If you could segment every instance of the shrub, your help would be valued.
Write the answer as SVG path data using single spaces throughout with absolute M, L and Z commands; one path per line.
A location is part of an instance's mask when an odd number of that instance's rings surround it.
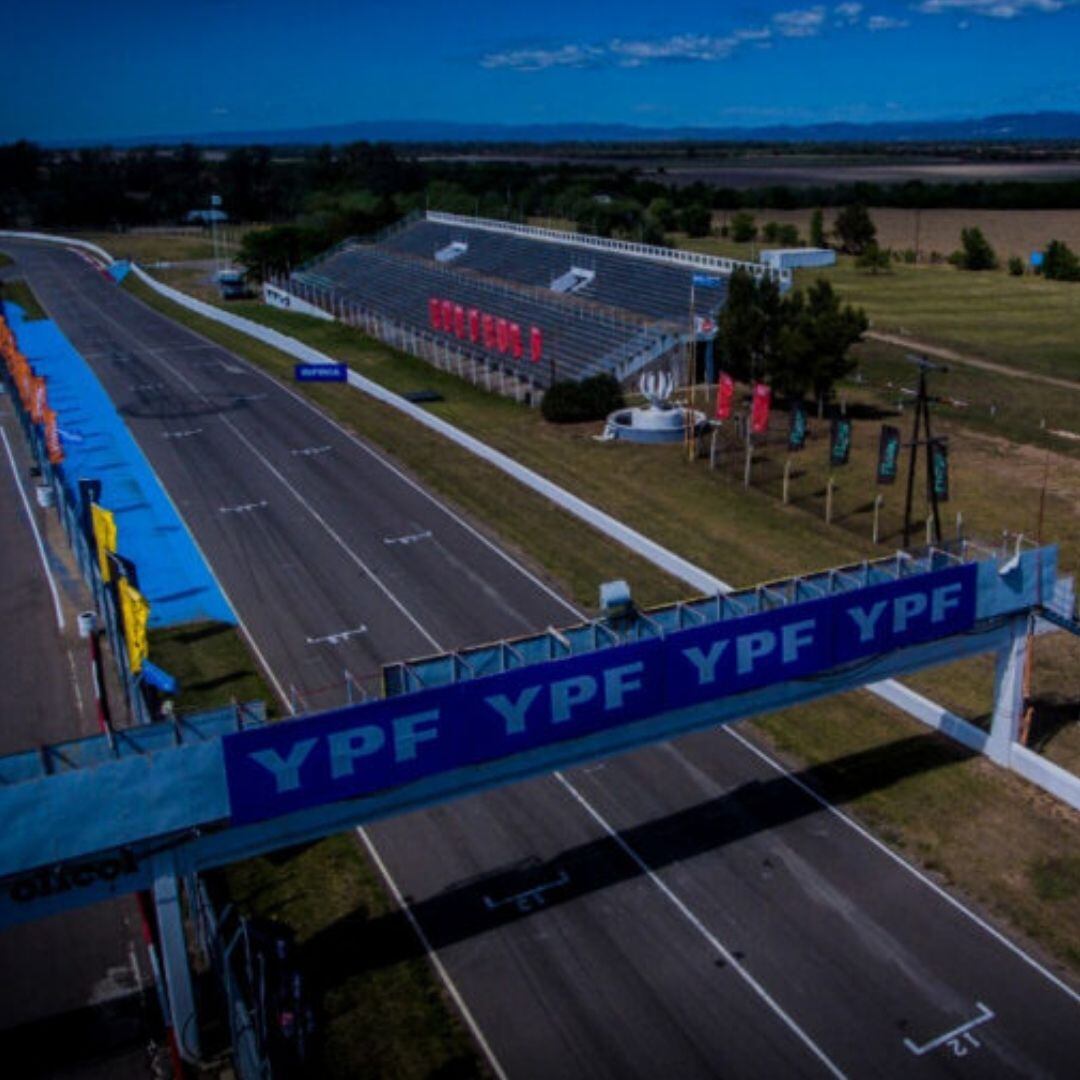
M 856 260 L 856 268 L 866 270 L 875 275 L 882 270 L 889 271 L 892 258 L 890 249 L 886 248 L 882 249 L 875 244 L 869 244 Z
M 1024 273 L 1024 264 L 1022 259 L 1015 255 L 1009 258 L 1007 265 L 1008 273 L 1013 276 L 1022 276 Z
M 915 264 L 917 261 L 916 251 L 912 248 L 903 249 L 902 256 L 902 261 L 906 264 Z
M 1044 254 L 1042 269 L 1044 276 L 1054 280 L 1075 281 L 1080 280 L 1080 260 L 1074 252 L 1064 242 L 1053 240 L 1048 246 Z
M 997 268 L 998 260 L 994 250 L 978 227 L 961 229 L 962 248 L 959 253 L 960 259 L 957 265 L 971 271 L 992 270 Z
M 580 382 L 566 381 L 556 382 L 546 392 L 542 401 L 541 412 L 545 419 L 553 423 L 576 423 L 600 420 L 625 404 L 618 380 L 607 374 L 598 374 Z
M 745 211 L 739 211 L 732 216 L 730 224 L 730 236 L 736 242 L 743 243 L 753 241 L 757 235 L 757 228 L 753 214 Z

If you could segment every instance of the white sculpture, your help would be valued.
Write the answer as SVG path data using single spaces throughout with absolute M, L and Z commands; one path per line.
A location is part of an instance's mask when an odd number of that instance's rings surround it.
M 657 409 L 665 409 L 670 407 L 669 401 L 674 388 L 674 379 L 669 371 L 645 373 L 640 379 L 639 388 L 651 407 Z

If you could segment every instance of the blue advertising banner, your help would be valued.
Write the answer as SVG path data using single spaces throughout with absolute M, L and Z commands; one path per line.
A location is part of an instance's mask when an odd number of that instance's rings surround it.
M 347 382 L 348 369 L 345 363 L 299 363 L 294 366 L 294 381 L 315 382 Z
M 893 651 L 966 631 L 975 624 L 976 564 L 966 564 L 668 634 L 662 637 L 541 664 L 224 736 L 223 745 L 232 820 L 240 825 L 323 804 L 368 795 L 426 777 L 501 758 L 794 679 L 804 678 Z

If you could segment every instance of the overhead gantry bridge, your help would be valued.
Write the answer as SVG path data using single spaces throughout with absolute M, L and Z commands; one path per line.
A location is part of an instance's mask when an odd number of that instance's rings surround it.
M 391 665 L 384 670 L 385 698 L 276 723 L 236 710 L 97 736 L 0 759 L 0 814 L 8 825 L 0 846 L 0 924 L 15 923 L 151 887 L 165 875 L 183 876 L 383 818 L 687 733 L 849 690 L 888 678 L 985 652 L 999 653 L 995 723 L 989 741 L 1014 738 L 1023 647 L 1031 618 L 1060 587 L 1054 547 L 1008 555 L 964 543 L 954 548 L 893 556 L 646 611 L 632 610 L 559 630 Z

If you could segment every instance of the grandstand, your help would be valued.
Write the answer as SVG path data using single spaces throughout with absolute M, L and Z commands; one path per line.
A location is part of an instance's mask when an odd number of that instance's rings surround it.
M 790 273 L 716 257 L 496 221 L 432 212 L 411 216 L 374 239 L 346 241 L 293 273 L 285 285 L 289 291 L 334 313 L 392 333 L 395 344 L 414 343 L 416 353 L 430 357 L 452 350 L 477 363 L 538 391 L 561 379 L 577 380 L 606 371 L 623 381 L 656 364 L 710 326 L 725 299 L 728 276 L 736 266 L 779 278 L 782 288 L 790 282 Z

